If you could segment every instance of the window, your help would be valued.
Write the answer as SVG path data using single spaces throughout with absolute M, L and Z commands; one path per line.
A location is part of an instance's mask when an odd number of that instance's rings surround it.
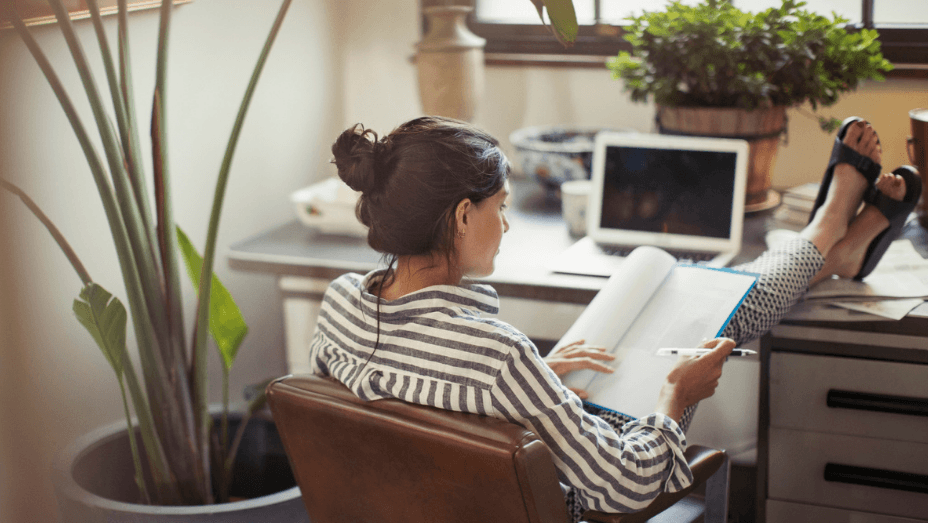
M 471 30 L 487 39 L 486 53 L 510 55 L 520 54 L 599 57 L 616 55 L 620 49 L 630 49 L 622 37 L 623 19 L 630 15 L 640 15 L 643 10 L 660 9 L 666 0 L 573 0 L 580 27 L 577 41 L 571 49 L 564 49 L 540 23 L 535 9 L 530 0 L 463 0 L 474 4 L 475 10 L 470 19 Z M 928 0 L 807 0 L 806 9 L 824 14 L 833 12 L 848 20 L 849 29 L 862 28 L 874 28 L 879 31 L 884 56 L 898 66 L 906 64 L 919 64 L 908 69 L 928 70 Z M 732 0 L 736 6 L 747 11 L 756 11 L 780 4 L 780 0 Z M 694 3 L 698 0 L 683 0 L 687 3 Z

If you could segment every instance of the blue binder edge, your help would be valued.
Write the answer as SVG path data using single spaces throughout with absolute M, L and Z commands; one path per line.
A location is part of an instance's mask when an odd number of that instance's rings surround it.
M 747 296 L 756 285 L 761 274 L 751 272 L 741 271 L 726 267 L 710 267 L 705 265 L 693 264 L 686 263 L 688 264 L 678 264 L 675 266 L 684 267 L 696 267 L 704 269 L 743 275 L 748 276 L 752 276 L 754 280 L 746 291 L 716 334 L 716 337 L 721 336 L 735 314 L 743 303 Z

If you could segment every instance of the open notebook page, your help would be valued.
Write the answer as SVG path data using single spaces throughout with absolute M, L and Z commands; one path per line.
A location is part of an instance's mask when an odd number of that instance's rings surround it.
M 588 344 L 600 344 L 617 357 L 611 364 L 617 371 L 611 374 L 582 371 L 568 375 L 565 381 L 568 386 L 585 389 L 590 395 L 589 401 L 605 407 L 635 416 L 643 416 L 653 411 L 663 379 L 675 363 L 675 359 L 654 356 L 656 349 L 663 347 L 696 347 L 705 339 L 717 337 L 757 279 L 754 275 L 690 265 L 674 266 L 672 262 L 664 279 L 656 283 L 649 281 L 650 294 L 643 288 L 623 299 L 623 295 L 612 295 L 604 288 L 561 340 L 566 343 L 576 339 L 587 339 Z M 642 260 L 647 265 L 630 268 L 639 273 L 622 270 L 624 277 L 636 279 L 643 273 L 643 280 L 651 280 L 655 271 L 650 254 Z M 594 318 L 579 327 L 595 329 L 597 338 L 587 336 L 577 327 L 588 313 Z M 588 312 L 601 304 L 605 308 L 596 312 Z M 596 302 L 605 293 L 603 300 Z

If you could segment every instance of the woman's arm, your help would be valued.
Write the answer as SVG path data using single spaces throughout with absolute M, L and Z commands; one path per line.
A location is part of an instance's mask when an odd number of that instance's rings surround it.
M 683 456 L 686 438 L 674 419 L 664 414 L 658 413 L 630 422 L 619 435 L 601 419 L 584 411 L 580 399 L 562 385 L 558 377 L 543 361 L 530 341 L 525 337 L 515 346 L 498 374 L 492 391 L 493 407 L 500 415 L 533 430 L 548 446 L 552 453 L 561 481 L 577 489 L 583 505 L 588 508 L 606 512 L 630 512 L 642 509 L 662 491 L 674 492 L 692 483 L 692 475 Z

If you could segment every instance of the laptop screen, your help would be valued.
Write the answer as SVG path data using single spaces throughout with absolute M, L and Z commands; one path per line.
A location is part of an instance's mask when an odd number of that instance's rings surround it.
M 733 151 L 723 151 L 612 145 L 606 145 L 599 228 L 727 239 L 732 233 L 733 194 L 735 190 L 737 153 Z

